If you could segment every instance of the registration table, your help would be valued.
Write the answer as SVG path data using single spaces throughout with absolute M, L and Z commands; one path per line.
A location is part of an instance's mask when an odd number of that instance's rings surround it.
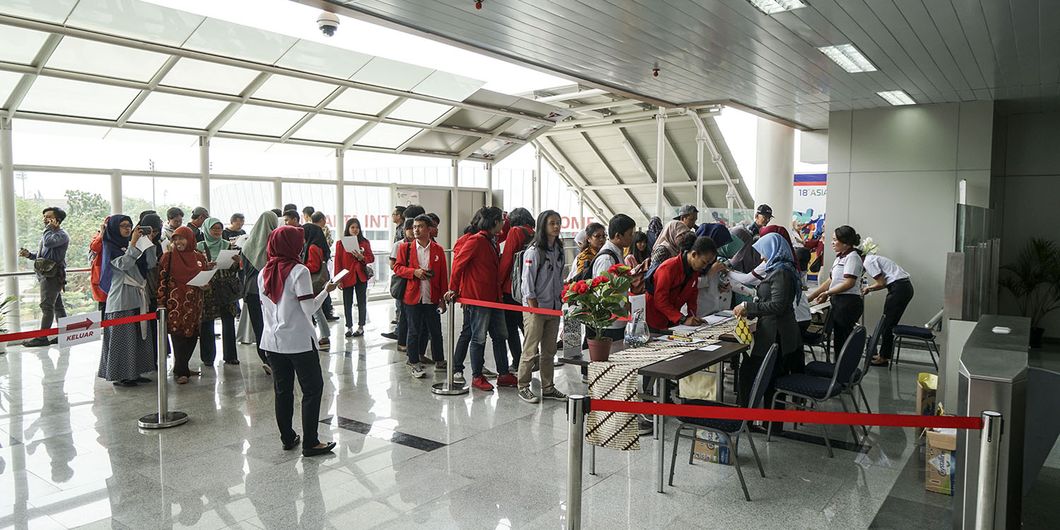
M 734 369 L 734 389 L 738 389 L 739 373 L 739 365 L 741 354 L 749 349 L 749 345 L 738 343 L 734 336 L 722 334 L 718 343 L 704 345 L 700 348 L 684 352 L 663 360 L 640 367 L 637 371 L 638 375 L 654 379 L 655 383 L 652 396 L 642 396 L 644 399 L 660 403 L 667 403 L 669 399 L 669 381 L 677 381 L 693 374 L 716 366 L 716 401 L 724 401 L 724 371 L 721 366 L 726 362 L 732 362 Z M 666 416 L 655 415 L 653 428 L 657 451 L 657 486 L 660 493 L 664 491 L 665 445 L 665 430 Z M 589 367 L 588 353 L 586 349 L 580 359 L 565 358 L 564 363 Z M 595 474 L 595 445 L 590 443 L 590 474 Z M 618 353 L 626 349 L 625 343 L 616 343 L 611 354 Z

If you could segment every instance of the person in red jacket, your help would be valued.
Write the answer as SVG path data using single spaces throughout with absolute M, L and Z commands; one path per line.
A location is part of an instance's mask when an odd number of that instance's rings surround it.
M 454 247 L 454 256 L 450 290 L 446 295 L 446 301 L 462 297 L 467 299 L 498 303 L 501 299 L 499 264 L 500 256 L 496 238 L 503 224 L 503 212 L 497 207 L 485 207 L 479 211 L 478 232 L 467 236 L 459 247 Z M 472 361 L 473 387 L 486 391 L 493 391 L 493 385 L 488 382 L 483 373 L 486 332 L 496 339 L 493 351 L 499 376 L 496 383 L 500 386 L 517 387 L 517 379 L 509 370 L 506 349 L 507 332 L 502 310 L 471 305 L 464 305 L 464 327 L 470 335 L 470 350 Z M 454 371 L 462 372 L 465 353 L 457 350 L 457 356 L 454 360 Z
M 535 220 L 528 210 L 522 207 L 513 209 L 509 217 L 510 228 L 501 253 L 499 268 L 501 276 L 502 298 L 503 304 L 522 305 L 512 296 L 512 277 L 515 254 L 525 249 L 533 238 Z M 522 311 L 504 310 L 507 335 L 507 345 L 512 358 L 510 366 L 517 369 L 520 364 L 522 345 L 520 334 L 523 330 L 523 315 Z
M 89 250 L 90 254 L 91 267 L 90 274 L 90 283 L 93 300 L 97 302 L 100 311 L 105 313 L 105 307 L 108 293 L 100 287 L 100 281 L 102 266 L 103 240 L 103 233 L 109 219 L 108 215 L 103 221 L 103 226 L 92 239 Z
M 445 310 L 446 305 L 443 298 L 449 287 L 446 257 L 443 248 L 431 239 L 430 232 L 432 221 L 427 215 L 419 215 L 414 220 L 414 241 L 403 243 L 394 268 L 395 274 L 408 280 L 403 301 L 409 331 L 406 367 L 414 378 L 423 378 L 426 374 L 420 361 L 426 351 L 428 336 L 431 343 L 432 354 L 436 370 L 446 368 L 442 355 L 442 336 L 440 316 Z M 411 245 L 411 253 L 404 249 Z
M 370 241 L 363 236 L 360 221 L 356 218 L 351 218 L 346 223 L 342 238 L 351 237 L 356 244 L 356 248 L 346 249 L 342 240 L 337 241 L 333 268 L 336 276 L 341 270 L 349 270 L 348 274 L 340 280 L 340 286 L 342 290 L 346 330 L 345 337 L 359 337 L 363 336 L 366 320 L 367 308 L 368 265 L 374 263 L 375 259 L 371 249 Z M 352 326 L 352 307 L 355 295 L 358 309 L 358 326 L 355 332 Z
M 716 261 L 717 251 L 713 241 L 708 237 L 700 237 L 695 240 L 690 249 L 663 262 L 653 274 L 646 299 L 647 313 L 647 322 L 650 328 L 656 330 L 664 330 L 680 324 L 691 325 L 700 325 L 704 322 L 696 316 L 698 292 L 697 280 L 701 273 Z M 682 306 L 687 306 L 687 315 L 681 312 Z

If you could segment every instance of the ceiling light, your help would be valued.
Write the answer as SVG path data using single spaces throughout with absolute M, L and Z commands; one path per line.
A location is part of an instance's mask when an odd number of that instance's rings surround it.
M 901 90 L 889 91 L 877 92 L 878 95 L 892 105 L 898 106 L 903 105 L 912 105 L 916 103 L 908 94 Z
M 860 51 L 850 43 L 838 45 L 817 48 L 823 53 L 835 62 L 847 72 L 851 73 L 870 72 L 878 70 Z
M 767 15 L 771 15 L 800 8 L 806 7 L 805 3 L 799 0 L 749 0 L 752 5 Z

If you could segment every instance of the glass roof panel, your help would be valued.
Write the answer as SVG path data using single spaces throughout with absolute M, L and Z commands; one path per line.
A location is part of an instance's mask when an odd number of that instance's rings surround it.
M 436 71 L 412 89 L 412 92 L 461 102 L 486 84 L 485 82 L 441 71 Z
M 409 99 L 400 105 L 392 112 L 387 116 L 391 118 L 410 121 L 427 124 L 432 123 L 454 107 L 451 106 L 435 103 Z
M 345 118 L 327 115 L 316 115 L 292 135 L 297 138 L 335 142 L 343 142 L 367 122 L 363 120 Z
M 271 75 L 262 85 L 259 89 L 251 95 L 256 99 L 262 99 L 313 106 L 319 103 L 338 87 L 334 85 L 279 75 Z
M 20 17 L 56 23 L 63 23 L 78 0 L 52 0 L 45 2 L 38 0 L 0 0 L 0 12 Z
M 0 48 L 0 60 L 15 63 L 27 65 L 31 64 L 47 38 L 48 33 L 8 26 L 0 26 L 0 40 L 3 44 Z
M 131 115 L 130 121 L 134 122 L 204 129 L 225 109 L 228 103 L 221 101 L 203 99 L 179 95 L 154 92 L 149 95 L 135 112 Z
M 126 36 L 149 42 L 175 46 L 180 46 L 195 30 L 205 17 L 137 0 L 80 0 L 66 23 L 68 25 L 115 35 Z M 34 4 L 48 4 L 53 2 L 37 0 Z
M 225 94 L 239 95 L 259 73 L 251 70 L 186 58 L 181 58 L 164 78 L 161 84 L 171 86 L 187 88 Z
M 221 129 L 227 131 L 279 137 L 283 135 L 286 131 L 305 115 L 306 113 L 284 109 L 279 109 L 248 104 L 243 104 Z
M 47 62 L 48 67 L 57 69 L 101 75 L 116 78 L 146 82 L 150 80 L 167 59 L 168 55 L 71 37 L 67 36 L 63 38 Z
M 414 127 L 383 123 L 378 123 L 368 133 L 355 143 L 359 145 L 395 149 L 404 143 L 422 130 L 422 129 Z
M 427 68 L 399 62 L 375 56 L 371 61 L 357 72 L 351 79 L 356 81 L 384 87 L 408 91 L 428 77 L 434 70 Z
M 274 64 L 297 40 L 295 38 L 211 18 L 207 18 L 183 45 L 184 48 L 202 51 L 218 55 L 245 59 L 266 64 Z
M 364 54 L 310 41 L 300 40 L 275 64 L 277 66 L 339 78 L 347 79 L 368 62 L 372 57 Z
M 325 108 L 371 115 L 378 115 L 386 107 L 398 99 L 398 97 L 352 88 L 348 88 Z
M 12 91 L 24 75 L 10 72 L 0 72 L 0 107 L 2 107 L 9 97 Z
M 41 76 L 36 79 L 23 102 L 19 110 L 53 114 L 111 119 L 117 119 L 139 92 L 135 89 L 105 85 Z

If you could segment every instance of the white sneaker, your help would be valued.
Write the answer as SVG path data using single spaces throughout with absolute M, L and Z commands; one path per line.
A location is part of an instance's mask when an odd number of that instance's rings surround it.
M 462 385 L 466 385 L 466 380 L 464 374 L 461 372 L 456 372 L 453 377 L 454 383 Z
M 418 379 L 425 377 L 426 373 L 422 365 L 418 363 L 410 363 L 406 362 L 406 366 L 411 376 Z

